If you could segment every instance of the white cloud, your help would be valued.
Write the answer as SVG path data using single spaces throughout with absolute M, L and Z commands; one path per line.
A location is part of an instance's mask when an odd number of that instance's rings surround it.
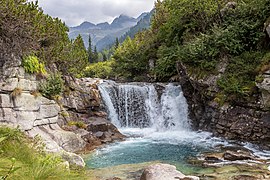
M 121 14 L 125 14 L 134 17 L 140 16 L 139 15 L 144 12 L 149 12 L 154 6 L 155 0 L 39 0 L 39 5 L 43 8 L 44 12 L 54 17 L 58 17 L 63 20 L 66 24 L 70 26 L 74 26 L 78 25 L 84 21 L 88 21 L 93 23 L 110 22 L 117 16 Z

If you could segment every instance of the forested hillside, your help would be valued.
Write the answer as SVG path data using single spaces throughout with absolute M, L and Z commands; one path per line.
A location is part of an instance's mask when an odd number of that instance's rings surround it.
M 255 82 L 260 80 L 260 75 L 270 68 L 269 62 L 270 58 L 269 44 L 270 40 L 265 30 L 265 23 L 269 21 L 270 13 L 270 1 L 266 0 L 260 0 L 256 1 L 250 0 L 238 1 L 230 2 L 222 0 L 166 0 L 155 3 L 155 13 L 151 23 L 151 28 L 136 35 L 134 39 L 127 38 L 119 48 L 115 52 L 112 59 L 113 71 L 109 76 L 124 80 L 139 81 L 164 81 L 175 80 L 177 73 L 177 66 L 182 65 L 186 68 L 188 73 L 196 79 L 202 79 L 207 76 L 219 74 L 224 69 L 219 78 L 217 84 L 221 91 L 227 94 L 234 94 L 237 96 L 244 96 L 252 94 L 255 89 Z
M 30 55 L 38 57 L 39 61 L 45 63 L 46 67 L 50 67 L 54 64 L 65 74 L 78 75 L 85 67 L 88 61 L 87 58 L 87 54 L 82 40 L 80 36 L 73 41 L 70 41 L 67 34 L 68 28 L 60 19 L 52 17 L 43 13 L 43 12 L 36 2 L 26 3 L 26 0 L 2 0 L 0 3 L 0 38 L 1 64 L 8 60 L 13 56 L 22 58 Z M 76 68 L 73 67 L 76 63 Z

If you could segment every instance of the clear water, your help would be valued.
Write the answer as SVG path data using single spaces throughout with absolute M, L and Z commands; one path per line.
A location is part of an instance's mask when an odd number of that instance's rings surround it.
M 180 170 L 185 173 L 189 173 L 196 172 L 199 167 L 195 167 L 188 163 L 189 158 L 196 156 L 202 152 L 206 151 L 213 150 L 216 145 L 225 143 L 218 139 L 210 138 L 210 134 L 206 133 L 200 133 L 180 131 L 158 132 L 154 129 L 125 128 L 120 131 L 128 136 L 133 136 L 122 142 L 117 142 L 97 150 L 92 154 L 86 158 L 86 163 L 88 167 L 93 168 L 104 168 L 126 164 L 126 165 L 142 163 L 153 162 L 153 161 L 157 162 L 168 163 L 176 166 Z

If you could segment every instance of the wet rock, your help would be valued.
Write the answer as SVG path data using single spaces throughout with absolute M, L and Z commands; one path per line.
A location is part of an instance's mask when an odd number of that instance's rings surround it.
M 248 152 L 240 150 L 236 152 L 232 151 L 229 151 L 229 150 L 225 152 L 223 156 L 224 160 L 234 161 L 241 160 L 253 160 L 251 159 L 255 160 L 257 158 Z
M 82 138 L 83 138 L 86 143 L 87 141 L 86 149 L 88 150 L 92 150 L 96 147 L 101 145 L 102 144 L 101 140 L 91 133 L 88 132 L 88 134 L 82 136 Z
M 203 159 L 208 162 L 215 163 L 222 162 L 222 158 L 221 160 L 222 156 L 221 158 L 220 155 L 213 154 L 209 155 L 205 155 L 207 156 Z
M 111 142 L 114 140 L 120 140 L 124 138 L 125 136 L 121 134 L 118 130 L 112 123 L 108 121 L 103 118 L 96 118 L 95 120 L 89 123 L 87 127 L 87 131 L 92 132 L 97 138 L 101 139 L 103 143 Z
M 248 175 L 236 175 L 238 176 L 233 176 L 233 178 L 231 179 L 236 180 L 258 180 L 258 178 L 254 176 Z
M 162 164 L 161 163 L 157 164 L 151 165 L 144 169 L 143 173 L 141 176 L 140 180 L 173 180 L 178 179 L 195 180 L 199 180 L 199 177 L 193 176 L 186 176 L 180 172 L 176 170 L 176 167 L 168 164 Z

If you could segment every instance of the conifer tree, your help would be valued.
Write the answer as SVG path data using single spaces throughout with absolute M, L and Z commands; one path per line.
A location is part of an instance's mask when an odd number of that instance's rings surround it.
M 115 43 L 115 48 L 116 50 L 119 46 L 119 40 L 120 39 L 116 38 Z
M 93 62 L 98 62 L 98 56 L 97 47 L 95 45 L 93 55 Z
M 94 62 L 93 55 L 92 44 L 92 40 L 90 35 L 89 33 L 88 45 L 89 45 L 87 50 L 88 56 L 88 60 L 91 64 L 92 63 Z

